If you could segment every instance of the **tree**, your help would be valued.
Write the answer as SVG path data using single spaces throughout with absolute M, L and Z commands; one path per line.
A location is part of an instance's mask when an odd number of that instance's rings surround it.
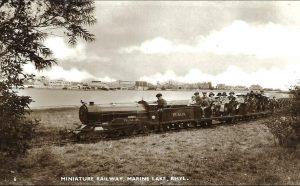
M 27 138 L 30 139 L 33 129 L 34 122 L 26 120 L 24 117 L 29 107 L 31 101 L 30 97 L 20 96 L 12 89 L 23 89 L 23 82 L 33 77 L 31 74 L 26 74 L 23 70 L 23 66 L 28 63 L 34 64 L 37 70 L 41 70 L 51 66 L 58 62 L 52 56 L 52 51 L 43 44 L 43 40 L 54 33 L 67 37 L 70 45 L 75 45 L 80 37 L 86 41 L 93 41 L 95 37 L 83 27 L 95 24 L 96 20 L 93 14 L 95 8 L 93 0 L 0 0 L 0 134 L 1 140 L 0 147 L 0 151 L 9 151 L 9 149 L 24 151 L 20 149 L 20 144 L 25 143 Z M 15 139 L 15 143 L 10 142 Z

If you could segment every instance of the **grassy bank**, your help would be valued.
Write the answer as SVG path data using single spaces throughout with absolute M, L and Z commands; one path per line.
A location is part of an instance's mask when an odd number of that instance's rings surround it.
M 57 108 L 37 109 L 33 110 L 33 111 L 28 117 L 39 120 L 40 122 L 38 123 L 40 123 L 37 127 L 37 136 L 33 141 L 34 144 L 38 144 L 43 141 L 56 141 L 60 139 L 61 138 L 60 133 L 60 131 L 63 131 L 68 129 L 72 129 L 81 124 L 78 114 L 78 107 L 67 107 L 65 108 Z
M 109 184 L 113 185 L 120 184 L 202 184 L 300 184 L 300 154 L 299 150 L 293 152 L 274 146 L 273 137 L 265 126 L 259 120 L 235 125 L 221 126 L 213 128 L 174 132 L 129 138 L 120 140 L 102 141 L 91 144 L 72 144 L 61 147 L 57 146 L 46 146 L 39 148 L 32 148 L 25 157 L 20 159 L 1 170 L 5 173 L 7 180 L 0 183 L 35 184 L 90 184 Z M 53 135 L 62 128 L 70 128 L 79 123 L 76 109 L 72 110 L 35 112 L 30 117 L 40 117 L 41 121 L 40 130 Z M 124 177 L 124 181 L 66 182 L 60 182 L 61 176 L 79 176 L 102 177 L 111 176 Z M 145 181 L 129 181 L 125 178 L 134 176 L 165 177 L 171 178 L 171 176 L 184 177 L 185 181 L 173 181 L 167 180 L 157 181 L 153 180 Z M 2 164 L 8 160 L 0 160 Z M 16 177 L 16 182 L 12 181 L 13 177 Z

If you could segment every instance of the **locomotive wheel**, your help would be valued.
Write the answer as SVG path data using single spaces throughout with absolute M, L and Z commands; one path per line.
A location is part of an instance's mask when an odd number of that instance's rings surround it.
M 182 129 L 180 127 L 180 123 L 174 123 L 173 125 L 175 130 L 177 130 Z
M 232 118 L 228 118 L 227 120 L 226 118 L 226 124 L 231 124 L 232 122 Z
M 134 132 L 135 129 L 133 128 L 127 128 L 129 129 L 125 129 L 123 133 L 124 133 L 125 136 L 132 136 Z
M 80 142 L 85 141 L 89 141 L 91 139 L 89 133 L 78 133 L 75 138 L 76 138 L 76 141 Z
M 195 128 L 197 126 L 197 122 L 195 121 L 194 121 L 190 123 L 189 122 L 188 127 L 193 128 Z
M 139 128 L 139 133 L 144 134 L 148 134 L 149 132 L 149 127 L 145 124 L 141 124 L 141 126 Z
M 179 123 L 177 124 L 179 129 L 184 129 L 185 127 L 184 128 L 184 123 Z
M 188 127 L 189 123 L 183 123 L 183 127 L 184 129 L 189 128 L 189 125 Z
M 201 121 L 197 121 L 195 124 L 195 128 L 196 126 L 197 128 L 202 126 L 202 122 Z
M 206 123 L 207 126 L 212 126 L 212 120 L 208 120 Z
M 169 131 L 171 129 L 169 125 L 168 124 L 164 124 L 166 125 L 163 125 L 163 130 L 165 131 Z
M 132 136 L 136 136 L 138 133 L 137 129 L 135 128 L 134 128 L 131 133 Z
M 114 132 L 113 130 L 112 136 L 115 137 L 120 137 L 125 135 L 125 132 L 120 130 L 115 130 Z

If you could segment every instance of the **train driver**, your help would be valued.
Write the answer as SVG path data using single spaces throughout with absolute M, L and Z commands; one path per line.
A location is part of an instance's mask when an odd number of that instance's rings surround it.
M 167 104 L 166 100 L 162 98 L 162 94 L 160 93 L 159 93 L 156 95 L 157 99 L 157 107 L 158 109 L 162 109 L 166 107 L 167 105 Z

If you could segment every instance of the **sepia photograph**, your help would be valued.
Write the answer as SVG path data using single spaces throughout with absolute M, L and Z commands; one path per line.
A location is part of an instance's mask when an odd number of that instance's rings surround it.
M 49 0 L 0 0 L 0 185 L 300 185 L 300 1 L 147 1 Z

